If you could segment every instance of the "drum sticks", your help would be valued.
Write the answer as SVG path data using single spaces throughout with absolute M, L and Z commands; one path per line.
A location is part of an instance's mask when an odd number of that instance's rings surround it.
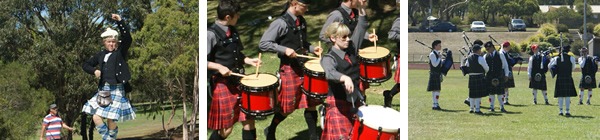
M 311 59 L 319 59 L 319 58 L 305 55 L 298 54 L 295 56 L 299 57 Z
M 375 39 L 374 44 L 375 50 L 377 53 L 377 42 Z M 372 31 L 373 29 L 373 34 L 377 34 L 375 32 L 377 31 L 373 28 Z
M 258 74 L 260 66 L 261 65 L 257 65 L 256 68 L 256 77 L 260 76 Z M 259 53 L 258 59 L 261 60 L 261 54 L 263 53 Z

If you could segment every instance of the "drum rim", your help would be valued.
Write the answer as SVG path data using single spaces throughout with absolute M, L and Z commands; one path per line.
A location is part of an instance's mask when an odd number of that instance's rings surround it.
M 360 80 L 370 83 L 382 83 L 390 79 L 391 79 L 392 75 L 391 76 L 391 71 L 388 71 L 385 77 L 381 78 L 366 78 L 361 75 L 360 77 L 359 75 Z
M 310 75 L 308 76 L 321 77 L 325 77 L 325 72 L 320 72 L 311 70 L 307 68 L 306 67 L 305 65 L 303 68 L 304 73 Z
M 364 120 L 363 117 L 358 117 L 357 121 L 362 122 L 363 125 L 368 127 L 377 131 L 380 126 L 376 127 L 378 128 L 374 128 L 371 126 L 376 126 L 374 124 Z M 378 105 L 365 105 L 358 108 L 358 110 L 359 112 L 361 108 L 366 107 L 373 107 L 382 108 L 386 110 L 391 110 L 397 112 L 399 116 L 400 114 L 400 112 L 391 108 L 386 107 Z M 399 125 L 398 128 L 383 128 L 382 126 L 382 132 L 390 133 L 394 134 L 398 133 L 398 129 L 401 127 Z M 380 122 L 378 121 L 371 121 L 374 122 Z
M 326 98 L 328 93 L 327 93 L 324 95 L 314 94 L 317 92 L 310 92 L 304 88 L 304 85 L 301 85 L 301 89 L 304 94 L 310 97 L 317 99 L 324 99 Z
M 279 88 L 280 78 L 273 74 L 267 73 L 258 73 L 261 74 L 265 74 L 270 75 L 277 78 L 277 80 L 271 85 L 264 86 L 260 87 L 252 87 L 245 85 L 240 81 L 240 89 L 244 91 L 251 92 L 262 92 L 272 90 L 277 88 L 278 86 Z
M 253 116 L 268 116 L 274 114 L 274 109 L 272 109 L 265 111 L 249 111 L 244 108 L 243 108 L 241 104 L 239 104 L 240 110 L 242 112 L 248 115 Z
M 389 59 L 391 59 L 391 53 L 388 53 L 388 54 L 382 57 L 378 58 L 366 58 L 359 55 L 358 56 L 359 59 L 361 63 L 366 63 L 370 64 L 375 63 L 385 62 L 387 60 L 389 64 Z

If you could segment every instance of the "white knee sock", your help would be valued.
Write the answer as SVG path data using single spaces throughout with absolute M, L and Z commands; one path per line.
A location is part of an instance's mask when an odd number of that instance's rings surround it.
M 558 97 L 559 110 L 560 112 L 558 113 L 563 113 L 563 101 L 564 97 Z
M 592 92 L 590 89 L 588 92 L 588 98 L 587 102 L 590 102 L 592 96 Z
M 547 90 L 543 90 L 542 92 L 543 92 L 544 99 L 547 100 L 548 100 L 547 94 Z
M 584 90 L 582 88 L 580 91 L 579 98 L 579 102 L 582 102 L 584 94 Z
M 439 91 L 433 91 L 432 93 L 433 107 L 437 107 L 438 105 L 438 99 L 440 94 Z
M 483 98 L 476 98 L 475 101 L 475 110 L 478 112 L 480 112 L 480 108 L 481 104 L 480 106 L 481 100 Z
M 537 99 L 537 91 L 538 90 L 534 89 L 532 91 L 534 101 L 538 100 Z
M 508 102 L 509 93 L 509 89 L 507 87 L 505 90 L 504 98 L 504 102 Z
M 494 109 L 495 99 L 495 95 L 491 95 L 489 96 L 490 104 L 490 109 Z
M 565 101 L 566 109 L 566 113 L 571 113 L 569 112 L 570 108 L 570 97 L 563 97 Z
M 500 109 L 503 109 L 504 107 L 504 99 L 502 97 L 505 95 L 497 95 L 498 101 L 500 105 Z
M 470 111 L 475 111 L 474 105 L 475 107 L 474 103 L 475 103 L 473 98 L 468 98 L 468 100 L 470 103 Z

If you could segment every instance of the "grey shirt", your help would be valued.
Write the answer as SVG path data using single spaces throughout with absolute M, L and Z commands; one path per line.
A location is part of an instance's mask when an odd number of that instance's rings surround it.
M 325 72 L 327 81 L 328 80 L 335 81 L 339 81 L 342 75 L 345 75 L 336 70 L 335 66 L 337 66 L 337 63 L 335 62 L 335 58 L 329 54 L 327 54 L 322 57 L 321 61 L 321 65 Z M 366 32 L 366 28 L 368 25 L 366 21 L 366 17 L 364 16 L 360 16 L 359 15 L 357 28 L 355 30 L 356 33 L 362 34 Z M 362 37 L 360 36 L 351 36 L 352 44 L 356 49 L 358 52 L 358 48 L 356 48 L 356 46 L 360 46 L 363 41 Z M 334 47 L 331 47 L 331 54 L 337 55 L 339 57 L 343 59 L 345 55 L 345 51 L 338 49 Z
M 212 48 L 217 44 L 218 40 L 215 33 L 209 30 L 207 33 L 207 47 L 208 45 L 207 50 L 208 48 L 207 52 L 207 55 L 211 53 Z M 219 24 L 216 20 L 215 23 L 218 27 L 224 31 L 226 31 L 230 28 L 227 26 Z
M 338 10 L 334 10 L 329 14 L 327 19 L 320 32 L 319 37 L 322 41 L 327 42 L 331 42 L 328 37 L 325 36 L 325 31 L 326 33 L 327 28 L 331 23 L 336 22 L 340 22 L 344 20 L 343 16 Z M 343 4 L 341 4 L 342 9 L 343 9 L 348 13 L 352 12 L 351 11 L 351 8 L 348 7 Z M 365 34 L 361 38 L 367 39 L 368 41 L 368 37 L 369 33 L 367 32 L 363 33 Z M 356 35 L 356 31 L 353 32 L 352 35 Z M 367 25 L 368 27 L 368 22 L 365 21 Z M 354 14 L 358 16 L 358 13 L 356 13 Z M 360 16 L 359 17 L 360 19 Z M 366 20 L 366 17 L 365 18 Z M 357 26 L 358 28 L 358 25 Z
M 392 26 L 392 27 L 388 33 L 388 38 L 391 40 L 395 41 L 399 41 L 400 39 L 400 17 L 398 17 L 394 22 Z
M 288 30 L 286 22 L 281 18 L 278 18 L 272 22 L 261 38 L 259 45 L 259 49 L 262 51 L 267 51 L 276 52 L 280 54 L 285 54 L 286 46 L 282 46 L 278 44 L 277 45 L 276 39 L 283 36 L 287 34 Z M 289 12 L 288 10 L 287 13 L 288 14 L 296 21 L 297 17 Z M 314 46 L 310 45 L 309 50 L 310 52 L 314 52 Z

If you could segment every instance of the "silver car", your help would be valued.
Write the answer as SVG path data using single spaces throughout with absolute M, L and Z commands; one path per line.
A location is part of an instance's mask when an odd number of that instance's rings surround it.
M 471 32 L 478 31 L 486 32 L 486 26 L 484 22 L 482 21 L 473 21 L 470 26 L 470 30 Z
M 515 31 L 526 31 L 526 26 L 525 22 L 521 19 L 512 19 L 508 26 L 509 33 L 510 32 Z

